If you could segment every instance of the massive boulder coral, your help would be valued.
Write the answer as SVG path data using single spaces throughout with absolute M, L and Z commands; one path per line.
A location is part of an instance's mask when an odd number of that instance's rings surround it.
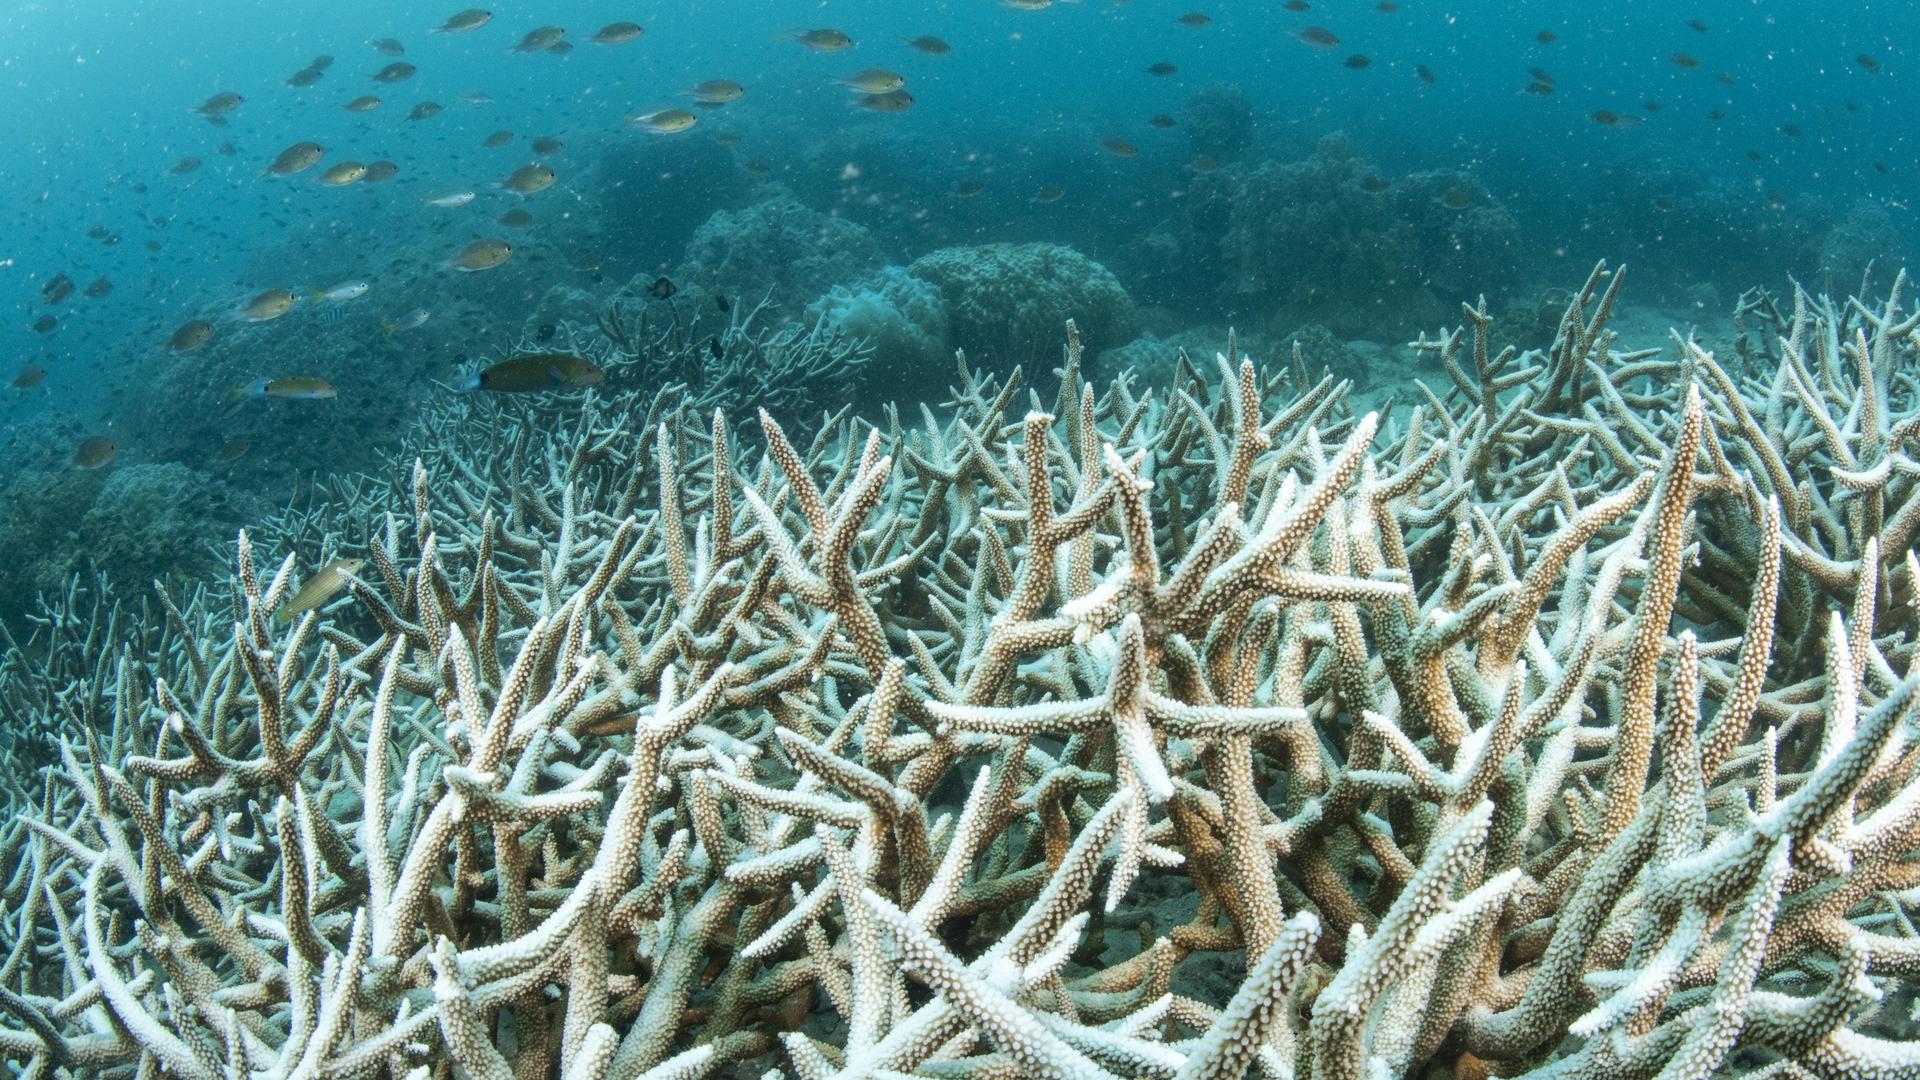
M 1070 317 L 1075 320 L 1089 349 L 1120 345 L 1134 338 L 1140 319 L 1126 290 L 1106 267 L 1071 248 L 1042 242 L 1002 243 L 939 249 L 920 257 L 907 267 L 907 273 L 931 284 L 938 293 L 953 344 L 999 368 L 1051 357 L 1058 352 L 1058 327 Z
M 30 1073 L 473 1077 L 1239 1077 L 1520 1076 L 1915 1076 L 1920 1050 L 1876 1005 L 1914 971 L 1920 941 L 1907 918 L 1920 839 L 1915 527 L 1916 326 L 1897 299 L 1855 306 L 1798 296 L 1753 379 L 1684 338 L 1663 350 L 1618 350 L 1608 325 L 1620 278 L 1595 271 L 1540 349 L 1490 350 L 1486 309 L 1420 345 L 1451 383 L 1400 418 L 1356 412 L 1334 378 L 1303 382 L 1227 351 L 1152 397 L 1083 382 L 1071 329 L 1059 380 L 1038 388 L 963 368 L 944 409 L 878 429 L 844 417 L 797 438 L 763 415 L 752 447 L 726 416 L 643 393 L 483 426 L 456 401 L 427 418 L 413 470 L 393 493 L 343 489 L 333 514 L 376 526 L 343 598 L 281 619 L 314 532 L 303 513 L 241 535 L 231 587 L 170 596 L 133 638 L 138 663 L 87 663 L 109 625 L 0 665 L 0 702 L 62 734 L 40 776 L 8 772 L 1 1054 Z M 106 688 L 113 706 L 76 725 L 58 709 Z M 1215 996 L 1187 972 L 1212 963 L 1236 982 Z
M 855 280 L 884 262 L 883 253 L 864 227 L 846 218 L 813 210 L 787 191 L 776 189 L 768 196 L 741 209 L 717 211 L 695 230 L 673 275 L 684 285 L 696 285 L 750 303 L 766 298 L 784 310 L 797 314 L 806 304 L 838 284 Z

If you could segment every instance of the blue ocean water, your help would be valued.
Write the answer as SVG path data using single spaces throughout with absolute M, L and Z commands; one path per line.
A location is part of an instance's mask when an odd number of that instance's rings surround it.
M 1576 286 L 1596 258 L 1632 263 L 1643 285 L 1632 300 L 1723 319 L 1741 289 L 1800 281 L 1846 294 L 1871 260 L 1883 280 L 1913 251 L 1920 93 L 1912 63 L 1920 6 L 1903 2 L 1498 3 L 1348 0 L 1090 0 L 1014 6 L 990 0 L 491 4 L 491 22 L 469 33 L 433 34 L 455 5 L 342 0 L 324 5 L 106 0 L 91 4 L 15 3 L 0 11 L 1 338 L 13 370 L 43 369 L 0 406 L 5 469 L 60 473 L 83 438 L 112 437 L 115 465 L 176 463 L 276 498 L 295 472 L 365 467 L 341 442 L 370 449 L 399 438 L 411 410 L 544 318 L 557 288 L 601 297 L 691 264 L 685 246 L 704 222 L 790 192 L 810 212 L 854 224 L 891 265 L 952 245 L 1040 241 L 1070 246 L 1110 269 L 1159 335 L 1230 324 L 1280 337 L 1302 323 L 1324 323 L 1344 338 L 1404 343 L 1483 291 L 1521 306 L 1550 286 Z M 326 412 L 262 411 L 228 393 L 255 378 L 325 376 L 341 388 Z M 690 86 L 734 79 L 746 92 L 678 134 L 647 134 L 625 118 L 657 108 L 691 108 Z M 875 67 L 903 76 L 911 107 L 873 112 L 836 80 Z M 482 276 L 447 269 L 464 244 L 510 238 L 513 261 Z M 394 162 L 391 181 L 328 187 L 315 178 L 341 160 Z M 236 306 L 277 287 L 300 298 L 287 317 L 257 325 L 233 319 Z M 326 148 L 318 166 L 288 178 L 264 174 L 277 153 L 304 139 Z M 537 160 L 556 170 L 555 187 L 524 198 L 497 186 L 514 168 Z M 526 31 L 564 26 L 570 52 L 513 52 Z M 168 337 L 192 318 L 215 325 L 205 349 L 175 355 Z M 855 42 L 844 52 L 812 51 L 789 32 L 834 27 Z M 620 19 L 645 27 L 637 41 L 596 45 L 594 31 Z M 194 108 L 221 91 L 246 99 L 217 125 Z M 363 298 L 319 303 L 308 292 L 358 279 Z M 1341 209 L 1375 188 L 1395 206 L 1389 215 Z M 370 77 L 394 59 L 417 65 L 413 78 L 387 86 Z M 307 87 L 287 80 L 322 55 L 333 62 Z M 430 194 L 471 189 L 466 206 L 429 207 Z M 774 305 L 774 318 L 805 319 L 804 296 Z M 415 309 L 432 319 L 415 333 L 388 327 Z M 935 34 L 951 51 L 929 55 L 905 41 Z M 62 273 L 76 292 L 56 304 L 45 289 Z M 237 438 L 253 446 L 237 465 L 219 456 Z M 383 100 L 366 114 L 342 106 L 366 93 Z M 543 157 L 528 148 L 541 135 L 566 145 Z M 405 56 L 382 55 L 369 42 L 392 37 Z M 500 223 L 516 207 L 532 215 L 531 227 Z M 409 120 L 422 101 L 444 111 Z

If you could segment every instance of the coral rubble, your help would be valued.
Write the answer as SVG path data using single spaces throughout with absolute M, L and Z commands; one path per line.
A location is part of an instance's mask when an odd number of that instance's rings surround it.
M 869 425 L 841 410 L 805 433 L 691 404 L 677 388 L 515 413 L 463 398 L 429 416 L 411 472 L 391 490 L 343 485 L 325 511 L 273 517 L 239 538 L 231 587 L 161 593 L 149 618 L 69 593 L 0 661 L 0 706 L 46 740 L 7 746 L 9 819 L 0 829 L 0 1056 L 25 1074 L 324 1077 L 1079 1077 L 1694 1076 L 1916 1076 L 1920 1052 L 1880 1004 L 1920 963 L 1910 912 L 1920 840 L 1920 724 L 1916 724 L 1916 316 L 1900 304 L 1747 297 L 1740 352 L 1620 347 L 1607 325 L 1621 277 L 1596 269 L 1538 348 L 1491 349 L 1486 306 L 1415 349 L 1448 379 L 1390 418 L 1352 409 L 1349 386 L 1289 358 L 1180 363 L 1156 392 L 1084 383 L 1074 329 L 1050 390 L 960 366 L 948 404 Z M 368 529 L 365 567 L 333 605 L 281 619 L 315 543 Z

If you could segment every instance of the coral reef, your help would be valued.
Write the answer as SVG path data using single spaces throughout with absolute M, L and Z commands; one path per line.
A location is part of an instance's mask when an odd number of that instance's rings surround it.
M 907 273 L 932 285 L 938 293 L 953 344 L 988 364 L 1002 369 L 1036 360 L 1051 360 L 1058 351 L 1058 328 L 1068 317 L 1076 320 L 1087 347 L 1095 350 L 1128 342 L 1139 330 L 1139 317 L 1125 289 L 1105 267 L 1073 249 L 1045 242 L 945 248 L 923 255 L 907 267 Z
M 882 252 L 865 228 L 845 218 L 815 211 L 785 190 L 779 190 L 741 210 L 718 210 L 696 229 L 672 275 L 681 286 L 696 285 L 751 302 L 765 298 L 790 314 L 798 314 L 807 304 L 839 284 L 856 280 L 885 261 Z
M 1394 418 L 1353 410 L 1347 384 L 1224 352 L 1152 394 L 1083 382 L 1075 332 L 1048 390 L 961 367 L 946 406 L 878 428 L 839 414 L 796 439 L 763 413 L 752 437 L 671 389 L 515 416 L 463 397 L 434 410 L 395 486 L 340 487 L 324 512 L 281 513 L 239 538 L 231 587 L 162 593 L 145 619 L 73 592 L 0 665 L 0 707 L 55 743 L 9 748 L 0 839 L 0 1055 L 27 1074 L 328 1077 L 1080 1077 L 1686 1076 L 1911 1077 L 1920 1052 L 1882 1005 L 1920 957 L 1909 911 L 1920 844 L 1920 691 L 1916 327 L 1898 296 L 1855 304 L 1797 293 L 1789 311 L 1755 298 L 1742 318 L 1780 334 L 1725 363 L 1690 340 L 1623 350 L 1608 325 L 1622 277 L 1596 269 L 1537 348 L 1490 349 L 1487 308 L 1414 347 L 1448 379 Z M 336 601 L 281 619 L 330 522 L 372 523 L 363 569 Z
M 1194 177 L 1176 212 L 1156 229 L 1143 251 L 1147 259 L 1130 268 L 1161 290 L 1198 305 L 1224 306 L 1242 313 L 1249 324 L 1278 332 L 1306 322 L 1320 322 L 1342 336 L 1399 335 L 1444 319 L 1449 301 L 1483 292 L 1500 295 L 1516 285 L 1522 232 L 1512 213 L 1469 173 L 1446 169 L 1391 179 L 1360 155 L 1343 135 L 1323 137 L 1311 157 L 1301 161 L 1251 160 Z
M 1253 107 L 1240 86 L 1215 83 L 1204 86 L 1194 93 L 1181 108 L 1180 119 L 1192 153 L 1226 163 L 1238 157 L 1253 143 L 1255 135 L 1255 117 Z
M 837 286 L 809 306 L 807 319 L 829 326 L 848 338 L 866 342 L 874 358 L 863 377 L 863 397 L 897 401 L 928 400 L 944 387 L 950 372 L 955 340 L 940 293 L 933 284 L 899 266 L 887 266 L 857 283 Z

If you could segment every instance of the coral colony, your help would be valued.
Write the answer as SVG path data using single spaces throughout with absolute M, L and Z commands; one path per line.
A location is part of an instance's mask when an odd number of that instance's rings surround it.
M 678 384 L 525 400 L 444 396 L 421 421 L 387 485 L 343 480 L 239 534 L 229 584 L 137 590 L 78 579 L 15 632 L 1 676 L 7 812 L 0 834 L 0 1059 L 23 1077 L 324 1078 L 1208 1078 L 1920 1076 L 1911 1030 L 1920 854 L 1920 461 L 1919 320 L 1896 287 L 1881 301 L 1748 295 L 1733 349 L 1620 342 L 1608 324 L 1623 275 L 1600 268 L 1566 302 L 1551 336 L 1502 349 L 1484 303 L 1414 349 L 1442 379 L 1375 413 L 1300 346 L 1289 356 L 1181 355 L 1166 371 L 1092 379 L 1072 323 L 1053 374 L 959 365 L 943 403 L 866 422 L 833 402 L 786 400 L 773 379 L 701 398 Z M 951 290 L 938 261 L 895 287 Z M 641 347 L 613 312 L 605 349 Z M 824 372 L 823 343 L 782 346 Z

